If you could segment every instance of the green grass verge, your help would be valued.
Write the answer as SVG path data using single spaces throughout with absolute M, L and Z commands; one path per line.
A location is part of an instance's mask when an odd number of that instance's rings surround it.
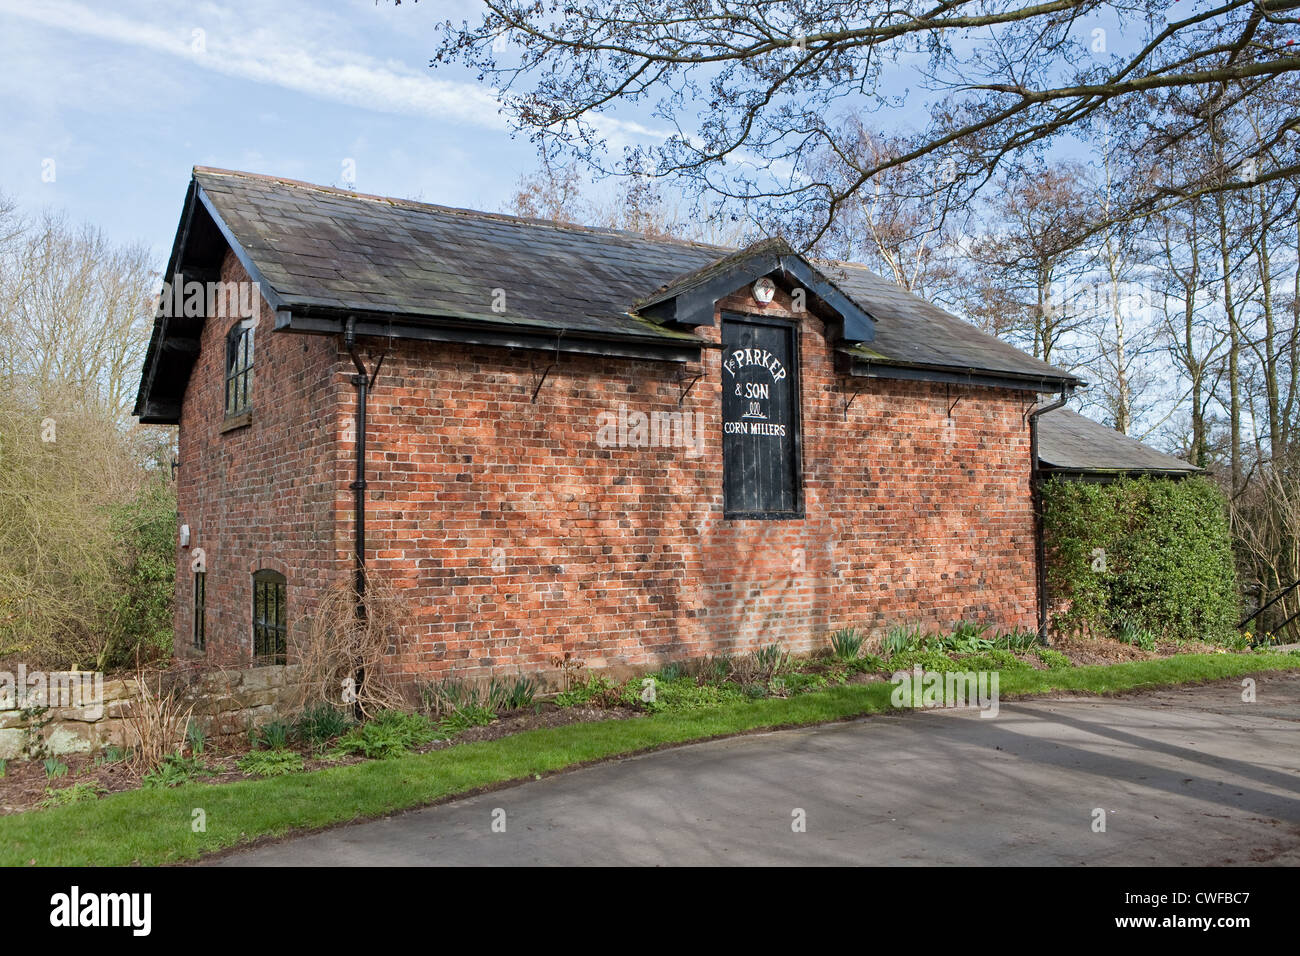
M 80 865 L 159 864 L 193 859 L 205 853 L 271 836 L 382 815 L 481 787 L 543 774 L 586 762 L 666 745 L 765 728 L 808 725 L 890 710 L 891 683 L 837 686 L 787 699 L 766 699 L 702 709 L 536 730 L 492 741 L 458 745 L 444 750 L 299 774 L 220 785 L 191 783 L 172 789 L 130 791 L 79 804 L 0 817 L 0 865 Z M 1233 677 L 1269 670 L 1300 669 L 1300 657 L 1278 654 L 1186 655 L 1160 660 L 1043 671 L 1003 671 L 1000 680 L 1000 697 L 1066 691 L 1105 693 Z M 195 810 L 203 810 L 206 832 L 193 832 Z

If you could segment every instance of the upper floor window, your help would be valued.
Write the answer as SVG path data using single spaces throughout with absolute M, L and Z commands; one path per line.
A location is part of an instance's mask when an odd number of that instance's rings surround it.
M 231 328 L 227 336 L 225 384 L 225 413 L 227 417 L 244 413 L 251 408 L 252 371 L 253 367 L 253 327 L 245 325 L 242 321 Z
M 797 339 L 795 325 L 781 320 L 747 316 L 724 315 L 722 325 L 722 443 L 724 516 L 728 518 L 800 518 L 803 514 Z
M 286 580 L 283 574 L 269 570 L 259 570 L 253 574 L 253 652 L 259 664 L 287 664 L 287 645 Z

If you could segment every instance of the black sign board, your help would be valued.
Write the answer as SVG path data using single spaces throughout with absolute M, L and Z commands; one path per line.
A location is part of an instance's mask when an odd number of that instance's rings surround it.
M 793 324 L 777 320 L 723 316 L 722 331 L 722 438 L 724 481 L 724 514 L 733 518 L 772 518 L 795 517 L 802 515 L 797 360 Z

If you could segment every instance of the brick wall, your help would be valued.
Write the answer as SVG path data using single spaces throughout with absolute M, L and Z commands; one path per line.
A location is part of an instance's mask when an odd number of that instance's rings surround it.
M 962 399 L 948 419 L 949 394 L 942 385 L 867 381 L 846 415 L 821 321 L 805 316 L 800 336 L 805 520 L 722 520 L 720 353 L 713 349 L 679 381 L 677 368 L 665 364 L 561 355 L 532 403 L 531 392 L 550 356 L 443 345 L 409 345 L 387 361 L 372 407 L 369 537 L 376 570 L 402 584 L 413 605 L 413 637 L 398 653 L 395 665 L 412 675 L 548 669 L 553 656 L 567 652 L 596 668 L 637 668 L 680 656 L 746 649 L 777 641 L 803 651 L 825 641 L 828 631 L 848 624 L 877 628 L 898 620 L 948 625 L 965 616 L 1003 625 L 1034 624 L 1033 542 L 1028 440 L 1020 395 L 995 390 L 953 389 Z M 621 408 L 646 414 L 688 412 L 704 418 L 704 454 L 696 456 L 681 448 L 601 447 L 596 440 L 599 414 Z M 751 301 L 727 301 L 723 308 L 760 311 Z M 685 384 L 702 370 L 703 376 L 679 406 Z M 719 328 L 702 330 L 716 344 Z M 761 311 L 781 314 L 781 301 Z
M 352 428 L 339 405 L 341 394 L 349 391 L 337 343 L 331 338 L 273 333 L 274 314 L 259 297 L 255 341 L 251 424 L 223 432 L 225 336 L 239 318 L 210 318 L 204 325 L 198 358 L 184 396 L 178 439 L 178 521 L 191 527 L 190 548 L 178 548 L 175 645 L 179 656 L 192 657 L 193 579 L 191 568 L 195 550 L 202 547 L 207 565 L 206 635 L 209 658 L 236 664 L 252 655 L 252 572 L 265 568 L 286 574 L 290 628 L 301 625 L 322 590 L 350 569 L 350 544 L 340 545 L 336 506 L 346 493 L 344 430 Z M 233 255 L 227 254 L 221 275 L 222 282 L 245 282 L 249 277 Z
M 411 624 L 391 660 L 409 679 L 546 671 L 553 657 L 567 652 L 595 669 L 636 670 L 682 656 L 744 650 L 778 641 L 797 651 L 819 646 L 833 629 L 849 625 L 878 629 L 897 621 L 947 626 L 964 617 L 1002 626 L 1033 626 L 1035 594 L 1029 439 L 1021 395 L 1008 391 L 874 380 L 842 387 L 821 320 L 800 315 L 803 484 L 807 517 L 800 520 L 722 520 L 720 353 L 712 348 L 686 370 L 664 363 L 426 343 L 400 342 L 386 360 L 370 404 L 367 530 L 371 569 L 402 591 Z M 218 654 L 249 644 L 250 571 L 264 565 L 286 573 L 291 616 L 300 617 L 323 587 L 349 573 L 352 547 L 351 426 L 355 405 L 350 366 L 336 339 L 269 333 L 269 314 L 258 342 L 253 425 L 221 436 L 220 375 L 224 329 L 208 328 L 181 418 L 181 513 L 208 548 L 209 643 Z M 704 447 L 603 447 L 597 440 L 602 412 L 618 417 L 622 413 L 702 416 Z M 178 645 L 189 640 L 188 560 L 178 579 Z M 764 308 L 745 297 L 721 303 L 724 309 L 789 315 L 785 296 Z M 544 368 L 556 360 L 534 402 L 530 398 Z M 718 326 L 700 332 L 716 345 Z M 680 405 L 683 389 L 703 372 Z

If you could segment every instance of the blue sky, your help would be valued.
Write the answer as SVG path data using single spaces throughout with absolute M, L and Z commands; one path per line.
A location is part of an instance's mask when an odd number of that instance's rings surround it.
M 433 24 L 472 15 L 476 0 L 392 4 L 361 0 L 193 3 L 131 0 L 95 4 L 60 0 L 0 0 L 0 116 L 5 126 L 0 144 L 0 188 L 28 212 L 48 206 L 101 226 L 113 239 L 145 241 L 161 260 L 169 248 L 192 165 L 240 169 L 344 186 L 344 162 L 353 160 L 357 190 L 489 210 L 503 207 L 522 171 L 535 168 L 535 152 L 525 137 L 512 138 L 491 93 L 460 68 L 431 70 L 427 63 L 437 43 Z
M 114 0 L 113 4 L 71 0 L 0 0 L 0 119 L 0 189 L 29 212 L 48 206 L 102 227 L 114 240 L 142 240 L 165 262 L 192 165 L 239 169 L 451 205 L 493 210 L 504 208 L 521 174 L 536 169 L 536 153 L 526 137 L 513 137 L 491 91 L 460 67 L 428 67 L 437 44 L 436 23 L 477 18 L 479 0 L 427 0 L 395 6 L 388 0 L 227 0 L 195 3 L 176 0 Z M 627 144 L 659 142 L 668 133 L 624 110 L 620 119 L 601 119 L 602 131 L 616 154 Z M 887 119 L 905 123 L 907 111 Z
M 42 0 L 0 0 L 0 192 L 16 199 L 26 214 L 48 207 L 102 228 L 114 241 L 144 241 L 161 270 L 170 247 L 193 165 L 226 167 L 462 207 L 503 210 L 523 173 L 537 169 L 536 151 L 526 137 L 513 137 L 492 91 L 460 67 L 429 68 L 438 40 L 437 23 L 477 18 L 480 0 L 423 0 L 395 6 L 388 0 L 220 0 L 211 3 L 174 0 Z M 639 107 L 599 120 L 610 147 L 659 142 L 668 134 Z M 920 103 L 914 89 L 905 108 L 873 119 L 900 133 Z M 1140 44 L 1142 30 L 1110 30 L 1112 47 Z M 916 79 L 905 56 L 901 70 L 889 77 L 898 92 Z M 1079 143 L 1053 145 L 1053 154 L 1087 158 Z M 1077 23 L 1083 37 L 1113 16 Z

